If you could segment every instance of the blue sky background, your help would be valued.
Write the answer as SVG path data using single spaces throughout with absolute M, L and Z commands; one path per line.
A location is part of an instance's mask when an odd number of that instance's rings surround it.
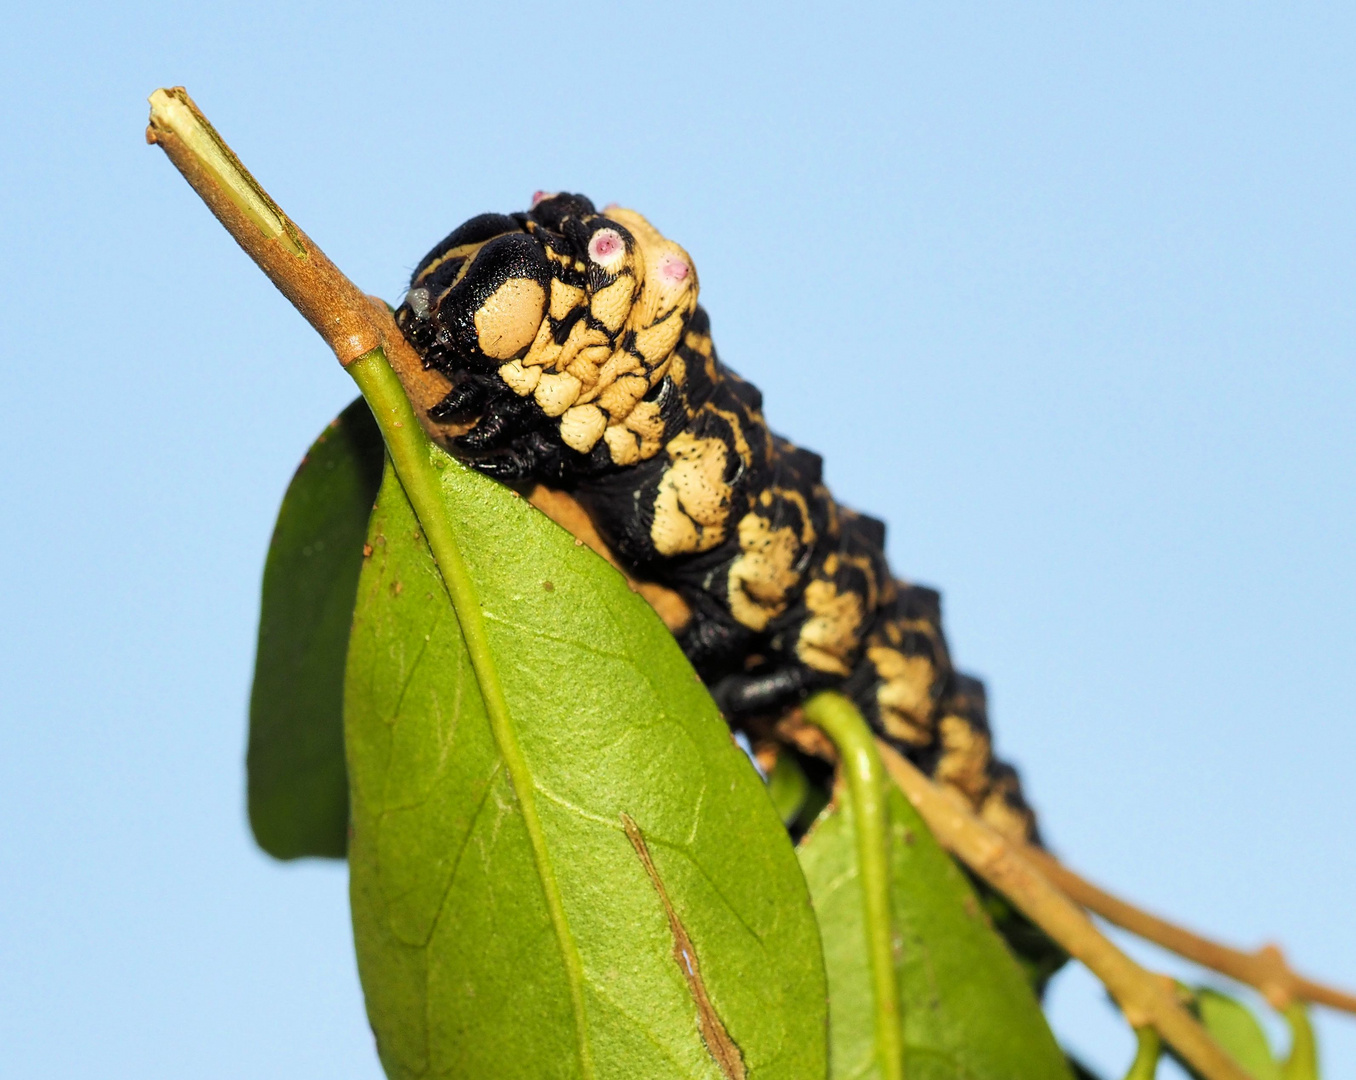
M 245 717 L 263 556 L 280 496 L 302 451 L 354 390 L 310 330 L 229 240 L 143 133 L 149 91 L 182 82 L 284 208 L 362 285 L 393 300 L 423 251 L 472 212 L 523 208 L 534 188 L 573 189 L 638 208 L 694 255 L 722 357 L 763 388 L 774 427 L 822 453 L 840 497 L 887 520 L 896 572 L 942 587 L 954 653 L 989 682 L 1000 750 L 1020 764 L 1053 846 L 1073 864 L 1127 895 L 1244 945 L 1279 938 L 1302 969 L 1356 985 L 1355 498 L 1355 445 L 1356 7 L 1335 4 L 713 5 L 401 5 L 235 3 L 216 14 L 138 2 L 8 8 L 0 41 L 0 309 L 7 332 L 0 446 L 7 568 L 0 580 L 0 1072 L 35 1077 L 379 1077 L 353 964 L 342 866 L 274 864 L 251 847 L 242 806 Z M 1088 975 L 1071 969 L 1049 998 L 1056 1031 L 1112 1076 L 1128 1063 L 1132 1040 Z M 1356 1075 L 1356 1020 L 1318 1014 L 1329 1077 Z

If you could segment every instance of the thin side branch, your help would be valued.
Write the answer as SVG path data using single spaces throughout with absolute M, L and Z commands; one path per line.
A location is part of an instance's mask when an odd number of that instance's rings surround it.
M 1306 978 L 1291 969 L 1278 946 L 1268 945 L 1249 953 L 1212 940 L 1135 906 L 1110 893 L 1071 870 L 1048 853 L 1028 846 L 1022 853 L 1071 898 L 1084 907 L 1114 924 L 1193 962 L 1258 989 L 1275 1008 L 1282 1010 L 1295 999 L 1356 1013 L 1356 996 Z
M 1097 929 L 1087 914 L 1044 876 L 1019 848 L 978 818 L 958 797 L 941 789 L 889 745 L 882 742 L 878 745 L 885 767 L 940 842 L 1011 901 L 1074 957 L 1081 961 L 1105 985 L 1133 1027 L 1151 1024 L 1206 1080 L 1249 1080 L 1247 1075 L 1173 997 L 1161 980 L 1131 959 Z
M 451 385 L 439 374 L 425 370 L 421 359 L 400 333 L 384 303 L 364 294 L 273 201 L 193 102 L 183 87 L 156 90 L 150 98 L 151 109 L 146 142 L 160 147 L 232 237 L 322 337 L 344 367 L 381 346 L 431 437 L 440 440 L 465 429 L 428 421 L 427 411 L 445 396 Z

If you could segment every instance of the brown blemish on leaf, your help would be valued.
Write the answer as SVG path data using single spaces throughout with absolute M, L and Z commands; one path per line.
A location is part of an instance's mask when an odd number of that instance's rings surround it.
M 639 827 L 629 815 L 622 813 L 621 818 L 627 836 L 658 894 L 667 916 L 674 942 L 674 957 L 697 1007 L 699 1032 L 708 1051 L 726 1080 L 746 1080 L 747 1075 L 740 1048 L 731 1038 L 710 1000 L 703 981 L 695 948 L 666 891 Z
M 373 548 L 371 544 L 365 542 L 362 549 L 363 557 L 367 558 L 371 556 L 373 552 Z
M 542 582 L 542 586 L 545 592 L 553 592 L 555 587 L 552 581 L 547 580 Z

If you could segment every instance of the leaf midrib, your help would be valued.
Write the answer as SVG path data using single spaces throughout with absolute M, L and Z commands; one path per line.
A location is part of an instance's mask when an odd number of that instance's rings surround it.
M 583 1080 L 594 1080 L 585 1001 L 585 982 L 582 959 L 570 927 L 535 801 L 535 785 L 517 736 L 486 630 L 479 592 L 470 575 L 449 522 L 441 473 L 435 461 L 439 453 L 425 434 L 380 347 L 351 364 L 348 369 L 367 400 L 383 434 L 397 476 L 418 519 L 456 615 L 478 683 L 495 743 L 519 806 L 570 991 L 580 1069 Z

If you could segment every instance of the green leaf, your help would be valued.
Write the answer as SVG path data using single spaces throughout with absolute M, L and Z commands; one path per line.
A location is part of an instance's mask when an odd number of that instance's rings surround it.
M 890 832 L 891 905 L 908 1080 L 1025 1080 L 1030 1077 L 1069 1080 L 1071 1074 L 1023 973 L 988 922 L 970 885 L 897 788 L 890 784 L 887 797 Z M 835 802 L 818 820 L 798 849 L 820 925 L 829 983 L 831 1080 L 864 1080 L 878 1076 L 873 1061 L 872 995 L 854 826 L 848 806 Z
M 1191 1008 L 1214 1039 L 1256 1080 L 1319 1080 L 1317 1047 L 1305 1006 L 1300 1002 L 1292 1002 L 1283 1012 L 1291 1032 L 1291 1049 L 1284 1064 L 1277 1060 L 1263 1028 L 1251 1010 L 1238 1000 L 1209 987 L 1192 989 Z M 1173 1055 L 1191 1076 L 1199 1075 Z
M 1281 1070 L 1282 1080 L 1319 1080 L 1318 1052 L 1315 1037 L 1305 1004 L 1299 1001 L 1294 1001 L 1285 1007 L 1284 1014 L 1291 1031 L 1291 1046 L 1289 1054 Z
M 359 966 L 382 1061 L 391 1077 L 599 1078 L 822 1079 L 826 1068 L 825 982 L 818 933 L 793 849 L 765 789 L 669 632 L 618 573 L 514 494 L 435 450 L 392 450 L 426 517 L 417 520 L 400 482 L 388 467 L 368 534 L 372 552 L 360 581 L 347 669 L 345 719 L 353 802 L 351 889 Z M 446 588 L 426 536 L 437 551 L 460 550 L 463 568 L 443 562 Z M 435 469 L 433 490 L 421 469 Z M 432 489 L 442 508 L 428 509 Z
M 1215 1041 L 1255 1080 L 1283 1080 L 1282 1067 L 1276 1060 L 1262 1026 L 1251 1011 L 1239 1001 L 1210 987 L 1193 988 L 1177 983 L 1179 992 L 1188 996 L 1188 1007 Z M 1182 1059 L 1170 1045 L 1164 1049 L 1190 1076 L 1199 1078 L 1200 1074 Z
M 346 851 L 349 810 L 342 723 L 343 674 L 367 524 L 380 481 L 383 455 L 381 436 L 365 402 L 359 398 L 332 422 L 308 451 L 289 486 L 276 523 L 265 567 L 247 757 L 248 814 L 256 842 L 269 854 L 284 859 L 311 856 L 343 857 Z
M 967 869 L 966 875 L 977 895 L 989 919 L 1018 962 L 1038 999 L 1042 996 L 1050 980 L 1069 960 L 1069 955 L 1006 897 Z
M 805 805 L 810 792 L 810 785 L 804 773 L 790 752 L 780 752 L 767 781 L 768 794 L 784 823 L 789 825 L 796 820 Z
M 1201 1023 L 1225 1051 L 1256 1080 L 1282 1080 L 1281 1068 L 1274 1056 L 1262 1026 L 1247 1007 L 1235 999 L 1211 988 L 1203 987 L 1194 991 L 1196 1007 Z

